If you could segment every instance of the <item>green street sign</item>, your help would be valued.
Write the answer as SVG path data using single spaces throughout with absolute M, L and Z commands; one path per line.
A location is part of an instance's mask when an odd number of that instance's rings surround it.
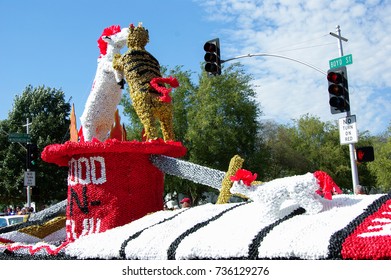
M 10 133 L 8 136 L 8 140 L 12 142 L 21 142 L 26 143 L 32 140 L 29 134 L 21 133 Z
M 329 63 L 330 69 L 339 67 L 349 65 L 353 63 L 352 54 L 350 54 L 345 56 L 344 56 L 330 60 Z

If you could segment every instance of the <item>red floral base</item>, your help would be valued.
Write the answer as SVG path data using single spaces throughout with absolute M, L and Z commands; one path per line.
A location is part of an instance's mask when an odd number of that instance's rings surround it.
M 157 154 L 175 157 L 181 157 L 186 154 L 187 150 L 182 144 L 181 142 L 170 141 L 166 141 L 159 139 L 146 142 L 132 141 L 120 141 L 116 139 L 110 139 L 103 142 L 97 141 L 99 140 L 88 142 L 72 142 L 68 141 L 63 144 L 53 144 L 45 147 L 40 157 L 45 161 L 50 163 L 54 163 L 60 166 L 67 166 L 69 161 L 74 155 L 101 152 L 124 153 L 145 154 Z
M 96 141 L 79 143 L 75 142 L 69 142 L 47 146 L 42 153 L 42 159 L 60 166 L 68 166 L 67 220 L 66 225 L 67 238 L 71 241 L 85 235 L 102 232 L 115 227 L 121 226 L 146 215 L 163 209 L 164 175 L 150 160 L 150 155 L 157 154 L 178 157 L 185 155 L 187 149 L 178 142 L 165 142 L 161 140 L 146 142 L 130 141 L 119 141 L 114 139 L 103 142 Z

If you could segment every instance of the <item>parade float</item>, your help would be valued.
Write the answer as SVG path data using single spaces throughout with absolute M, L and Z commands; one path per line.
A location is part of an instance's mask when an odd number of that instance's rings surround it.
M 161 77 L 159 62 L 144 49 L 149 40 L 149 31 L 140 25 L 121 29 L 116 25 L 105 30 L 98 40 L 101 52 L 94 82 L 81 119 L 81 127 L 77 129 L 75 111 L 71 112 L 70 140 L 62 144 L 53 144 L 46 147 L 42 153 L 42 159 L 59 166 L 68 166 L 68 191 L 66 200 L 40 212 L 33 214 L 27 222 L 0 229 L 0 259 L 135 259 L 139 260 L 242 259 L 391 259 L 391 194 L 361 195 L 344 195 L 329 175 L 321 171 L 263 182 L 256 181 L 256 174 L 242 168 L 244 159 L 234 154 L 225 171 L 212 169 L 179 159 L 188 152 L 181 142 L 175 140 L 172 125 L 173 116 L 170 91 L 179 85 L 174 77 Z M 164 173 L 216 188 L 220 193 L 217 202 L 169 211 L 163 209 Z M 116 109 L 125 81 L 128 85 L 133 104 L 144 128 L 143 141 L 128 140 Z M 245 202 L 230 202 L 231 195 L 238 195 L 245 198 Z M 160 121 L 163 138 L 158 138 L 158 130 L 153 124 L 156 120 Z M 119 52 L 126 41 L 128 49 L 122 56 Z

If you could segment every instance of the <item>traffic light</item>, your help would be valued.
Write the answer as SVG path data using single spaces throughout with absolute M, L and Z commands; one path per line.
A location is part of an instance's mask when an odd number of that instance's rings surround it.
M 364 147 L 356 148 L 356 152 L 357 162 L 367 162 L 374 161 L 374 150 L 372 146 L 366 146 L 368 147 Z
M 350 111 L 349 96 L 348 85 L 347 72 L 346 66 L 341 67 L 328 70 L 327 75 L 328 84 L 329 98 L 330 110 L 332 114 L 336 114 Z
M 205 66 L 205 70 L 212 75 L 221 75 L 221 65 L 220 52 L 220 48 L 219 39 L 217 38 L 212 40 L 208 41 L 204 44 L 204 49 L 206 53 L 204 57 L 205 62 L 206 62 Z
M 26 167 L 27 169 L 32 170 L 36 167 L 37 163 L 38 155 L 38 148 L 36 144 L 29 143 L 28 145 L 27 143 L 27 154 L 26 161 L 27 159 Z

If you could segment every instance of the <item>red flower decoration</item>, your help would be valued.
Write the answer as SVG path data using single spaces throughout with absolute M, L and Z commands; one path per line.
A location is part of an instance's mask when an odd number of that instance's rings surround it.
M 97 42 L 98 42 L 98 46 L 100 50 L 100 57 L 106 55 L 107 49 L 107 43 L 101 38 L 104 36 L 110 36 L 120 32 L 121 30 L 120 26 L 118 25 L 115 25 L 105 28 L 102 34 L 99 38 Z
M 231 176 L 230 179 L 232 181 L 238 181 L 242 180 L 242 181 L 246 186 L 250 186 L 253 181 L 257 178 L 257 174 L 256 173 L 252 174 L 250 171 L 243 169 L 239 169 L 234 176 Z
M 170 95 L 169 95 L 173 88 L 179 87 L 179 83 L 175 77 L 170 77 L 166 78 L 160 77 L 155 77 L 157 78 L 153 78 L 150 82 L 150 85 L 158 92 L 163 95 L 159 99 L 163 102 L 170 103 L 171 99 Z M 163 85 L 160 85 L 164 83 L 165 84 L 169 84 L 172 88 L 167 88 Z
M 319 185 L 319 189 L 315 192 L 318 194 L 322 196 L 326 199 L 331 200 L 332 198 L 332 194 L 342 194 L 342 191 L 338 186 L 333 180 L 330 175 L 323 171 L 317 171 L 313 173 L 315 174 L 313 175 L 317 178 Z

